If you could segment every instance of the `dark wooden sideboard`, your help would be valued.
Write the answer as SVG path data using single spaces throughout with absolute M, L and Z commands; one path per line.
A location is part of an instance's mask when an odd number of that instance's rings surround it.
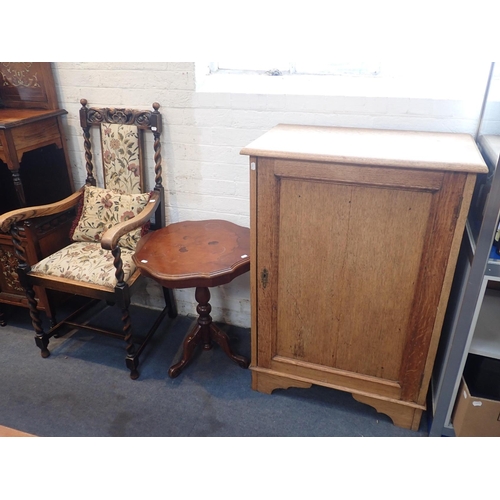
M 62 199 L 74 192 L 74 187 L 62 120 L 67 111 L 59 108 L 51 62 L 0 62 L 0 214 L 18 208 L 49 203 Z M 46 218 L 31 224 L 26 224 L 21 233 L 30 261 L 38 260 L 49 254 L 67 239 L 71 222 L 69 213 L 50 219 Z M 28 306 L 23 291 L 18 281 L 16 272 L 17 262 L 10 234 L 0 232 L 0 325 L 3 321 L 2 304 Z M 38 295 L 40 308 L 52 316 L 46 294 L 41 290 Z

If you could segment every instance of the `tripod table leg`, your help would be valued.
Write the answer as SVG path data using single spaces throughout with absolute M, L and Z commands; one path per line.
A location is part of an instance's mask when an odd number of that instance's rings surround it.
M 197 307 L 197 311 L 199 315 L 196 326 L 188 335 L 185 339 L 183 345 L 183 353 L 181 361 L 171 366 L 168 373 L 171 378 L 177 377 L 190 360 L 197 345 L 202 342 L 204 350 L 211 350 L 213 340 L 219 345 L 228 356 L 240 366 L 247 369 L 250 361 L 246 358 L 235 354 L 230 350 L 228 335 L 214 324 L 210 315 L 211 309 L 211 305 L 209 304 L 210 294 L 208 287 L 196 287 L 195 298 L 198 303 Z

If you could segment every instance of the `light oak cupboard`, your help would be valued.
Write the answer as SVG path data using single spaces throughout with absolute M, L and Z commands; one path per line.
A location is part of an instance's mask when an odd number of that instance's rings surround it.
M 426 397 L 460 243 L 477 174 L 488 171 L 472 137 L 466 134 L 435 133 L 289 125 L 278 125 L 243 149 L 240 153 L 250 156 L 251 194 L 251 221 L 252 389 L 269 394 L 276 388 L 309 387 L 314 384 L 350 392 L 354 398 L 389 416 L 396 425 L 416 430 L 426 406 Z

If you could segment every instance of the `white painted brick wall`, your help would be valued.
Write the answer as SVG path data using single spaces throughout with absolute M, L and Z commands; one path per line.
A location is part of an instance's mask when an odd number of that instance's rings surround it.
M 196 92 L 194 63 L 105 63 L 65 63 L 53 63 L 57 89 L 61 106 L 67 110 L 67 137 L 75 184 L 80 187 L 85 181 L 84 151 L 78 115 L 80 98 L 86 98 L 91 106 L 142 107 L 149 110 L 154 100 L 160 103 L 164 126 L 162 141 L 163 177 L 167 192 L 166 220 L 173 222 L 192 219 L 222 218 L 244 226 L 249 226 L 249 199 L 248 158 L 238 154 L 242 148 L 278 123 L 365 127 L 475 133 L 480 101 L 469 102 L 426 99 L 280 95 Z M 215 320 L 248 327 L 250 323 L 249 274 L 238 278 L 228 285 L 212 290 L 212 315 Z M 160 289 L 153 281 L 147 280 L 140 298 L 141 302 L 152 307 L 161 307 L 164 300 Z M 180 314 L 195 314 L 194 289 L 175 290 Z M 146 145 L 146 157 L 152 162 L 152 145 L 150 141 Z M 154 176 L 151 171 L 150 188 Z

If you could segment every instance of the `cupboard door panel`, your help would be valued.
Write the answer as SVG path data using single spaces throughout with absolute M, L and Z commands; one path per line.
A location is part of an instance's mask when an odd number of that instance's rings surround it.
M 431 176 L 428 189 L 420 181 L 417 188 L 409 182 L 405 188 L 370 184 L 352 184 L 345 181 L 309 179 L 304 169 L 301 176 L 283 176 L 283 161 L 264 160 L 259 163 L 258 179 L 259 201 L 258 262 L 258 292 L 259 366 L 276 369 L 276 363 L 292 363 L 308 372 L 313 365 L 330 372 L 332 378 L 345 373 L 372 378 L 404 389 L 396 392 L 409 401 L 415 400 L 422 370 L 407 370 L 408 365 L 422 365 L 431 336 L 450 244 L 460 200 L 457 194 L 464 187 L 461 180 L 453 188 L 441 189 L 442 176 Z M 328 178 L 328 169 L 323 165 L 323 176 Z M 410 180 L 413 172 L 405 172 Z M 417 359 L 415 350 L 422 353 Z
M 295 359 L 302 359 L 325 366 L 395 381 L 399 380 L 402 357 L 420 264 L 424 239 L 431 203 L 431 194 L 426 192 L 399 191 L 325 183 L 283 179 L 280 184 L 278 255 L 278 310 L 276 331 L 281 331 L 274 354 Z

